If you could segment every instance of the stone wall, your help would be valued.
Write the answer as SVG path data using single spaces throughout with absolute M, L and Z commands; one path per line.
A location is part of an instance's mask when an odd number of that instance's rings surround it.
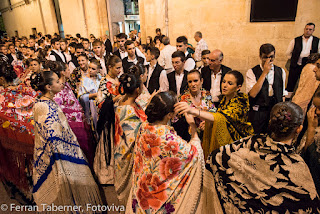
M 108 29 L 108 22 L 106 2 L 105 0 L 59 0 L 60 12 L 65 34 L 72 34 L 74 37 L 76 33 L 80 33 L 82 36 L 87 37 L 92 33 L 97 37 L 101 37 Z M 18 7 L 14 7 L 13 10 L 8 10 L 2 13 L 6 30 L 9 36 L 14 36 L 17 29 L 20 36 L 29 36 L 32 32 L 32 28 L 36 28 L 38 32 L 49 33 L 49 34 L 58 33 L 58 26 L 55 13 L 53 1 L 51 0 L 31 0 L 29 5 L 23 4 Z M 6 8 L 8 6 L 7 1 L 1 1 L 0 5 L 0 9 Z M 18 0 L 11 0 L 12 5 L 24 1 Z M 42 22 L 40 6 L 41 6 L 44 22 Z
M 172 1 L 168 0 L 169 36 L 171 40 L 171 44 L 175 46 L 175 39 L 179 36 L 183 35 L 187 36 L 191 44 L 197 45 L 193 37 L 196 31 L 201 31 L 211 50 L 218 48 L 224 52 L 225 57 L 224 64 L 245 73 L 245 71 L 259 63 L 259 48 L 262 43 L 272 43 L 276 49 L 276 63 L 280 66 L 284 67 L 287 59 L 285 53 L 290 40 L 297 36 L 302 35 L 304 26 L 308 22 L 314 22 L 317 26 L 314 35 L 320 36 L 320 18 L 319 14 L 320 8 L 320 0 L 299 0 L 296 19 L 296 22 L 278 22 L 250 23 L 250 18 L 251 0 L 201 0 L 197 1 L 189 0 L 176 0 Z M 155 36 L 155 29 L 159 26 L 164 34 L 166 32 L 165 19 L 165 0 L 156 0 L 152 1 L 144 0 L 139 1 L 141 17 L 143 42 L 148 35 Z

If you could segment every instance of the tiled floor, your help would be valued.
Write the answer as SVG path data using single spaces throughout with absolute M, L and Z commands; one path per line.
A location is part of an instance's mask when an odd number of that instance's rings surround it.
M 17 204 L 18 206 L 18 202 L 16 200 L 12 199 L 10 199 L 5 190 L 1 182 L 0 181 L 0 214 L 4 213 L 5 214 L 17 214 L 32 213 L 34 212 L 29 212 L 23 211 L 25 212 L 11 211 L 5 211 L 1 210 L 1 209 L 6 207 L 6 206 L 10 207 L 10 204 Z M 105 186 L 103 188 L 107 203 L 111 208 L 111 210 L 116 210 L 111 207 L 114 207 L 119 206 L 119 204 L 118 199 L 117 199 L 115 190 L 113 186 Z M 113 214 L 119 212 L 113 211 L 107 212 Z

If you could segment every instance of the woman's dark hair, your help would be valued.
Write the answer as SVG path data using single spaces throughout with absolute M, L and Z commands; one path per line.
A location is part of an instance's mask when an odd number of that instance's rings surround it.
M 299 126 L 302 125 L 303 121 L 303 111 L 300 106 L 292 102 L 280 102 L 282 103 L 277 103 L 272 109 L 270 115 L 269 128 L 268 126 L 270 137 L 273 139 L 277 141 L 285 140 L 289 139 Z
M 116 55 L 111 55 L 110 57 L 109 55 L 106 65 L 107 69 L 109 66 L 113 67 L 118 63 L 123 61 Z
M 13 71 L 13 66 L 2 60 L 0 60 L 0 77 L 4 77 L 4 79 L 5 79 L 7 83 L 12 83 L 17 77 L 17 76 L 14 70 Z
M 177 98 L 175 93 L 171 91 L 167 91 L 169 92 L 161 92 L 155 95 L 147 107 L 145 111 L 146 115 L 147 115 L 147 119 L 149 123 L 153 123 L 157 121 L 162 121 L 165 116 L 169 113 L 174 112 L 174 106 L 177 102 Z
M 53 80 L 52 76 L 53 77 L 54 72 L 50 70 L 46 70 L 39 73 L 35 73 L 31 75 L 30 79 L 32 88 L 37 91 L 41 91 L 44 95 L 47 92 L 45 86 L 48 85 L 52 85 Z
M 66 64 L 62 62 L 47 60 L 43 66 L 44 70 L 49 70 L 54 72 L 58 75 L 59 79 L 61 76 L 61 72 L 65 70 L 66 68 Z
M 229 71 L 225 74 L 231 74 L 236 78 L 237 82 L 236 81 L 237 85 L 237 86 L 242 85 L 243 85 L 244 79 L 243 74 L 236 70 L 232 70 L 230 71 Z
M 143 74 L 145 73 L 145 66 L 141 63 L 137 63 L 137 64 L 132 66 L 128 69 L 128 73 L 131 73 L 137 76 L 138 77 L 139 77 Z
M 101 69 L 102 68 L 101 65 L 100 61 L 95 58 L 91 58 L 93 59 L 90 59 L 90 63 L 92 63 L 96 65 L 98 69 Z
M 135 75 L 137 74 L 131 73 L 126 73 L 122 74 L 119 80 L 120 81 L 119 92 L 121 95 L 128 94 L 132 95 L 136 89 L 140 87 L 141 85 L 141 80 L 140 76 Z
M 80 57 L 84 57 L 88 60 L 89 60 L 88 56 L 84 53 L 82 53 L 76 58 L 78 59 Z

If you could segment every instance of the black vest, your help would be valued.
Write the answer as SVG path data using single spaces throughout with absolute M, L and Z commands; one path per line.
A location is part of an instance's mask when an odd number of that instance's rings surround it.
M 157 63 L 154 70 L 153 71 L 151 76 L 149 80 L 149 83 L 148 90 L 151 95 L 155 90 L 159 90 L 160 87 L 159 80 L 161 72 L 165 69 L 162 67 Z M 150 65 L 146 66 L 148 71 L 149 71 L 149 66 Z
M 131 66 L 136 65 L 132 62 L 128 62 L 128 57 L 125 57 L 122 61 L 123 69 L 124 73 L 128 73 L 128 71 Z M 144 58 L 137 56 L 136 57 L 138 62 L 136 63 L 144 64 Z
M 57 61 L 66 63 L 67 61 L 65 56 L 63 52 L 62 54 L 64 58 L 63 60 L 56 52 L 52 50 L 50 53 L 50 55 L 51 55 L 55 56 L 56 60 Z
M 175 92 L 177 95 L 177 88 L 175 74 L 176 72 L 174 71 L 172 72 L 168 74 L 167 73 L 167 77 L 169 84 L 169 90 Z M 184 92 L 187 88 L 187 77 L 188 71 L 184 70 L 184 75 L 180 90 L 180 94 L 183 94 Z
M 298 66 L 297 63 L 300 56 L 301 52 L 303 48 L 302 36 L 298 36 L 300 37 L 296 37 L 295 40 L 294 48 L 292 54 L 290 68 L 293 67 L 293 68 Z M 318 51 L 319 38 L 313 36 L 312 46 L 311 47 L 310 54 L 313 53 L 317 53 Z M 305 64 L 307 63 L 302 63 Z
M 250 97 L 249 99 L 251 109 L 254 105 L 258 105 L 261 107 L 270 107 L 270 105 L 272 105 L 269 95 L 269 83 L 267 79 L 266 77 L 260 91 L 255 98 Z M 282 100 L 283 94 L 283 86 L 282 69 L 274 64 L 274 81 L 272 86 L 273 90 L 273 94 L 274 104 L 284 101 Z M 252 69 L 257 81 L 259 79 L 263 71 L 262 70 L 259 64 L 253 68 Z
M 210 66 L 206 66 L 201 69 L 201 75 L 203 79 L 203 86 L 202 86 L 206 91 L 210 91 L 211 89 L 211 71 L 209 67 Z M 221 89 L 221 84 L 223 79 L 225 75 L 228 71 L 233 70 L 227 66 L 221 65 L 222 76 L 221 75 L 220 86 Z
M 69 63 L 72 62 L 73 64 L 76 68 L 79 67 L 78 60 L 77 62 L 77 57 L 73 54 L 71 54 L 71 60 L 70 59 Z
M 121 60 L 121 57 L 119 49 L 117 50 L 114 52 L 113 51 L 113 55 L 115 55 L 119 57 Z

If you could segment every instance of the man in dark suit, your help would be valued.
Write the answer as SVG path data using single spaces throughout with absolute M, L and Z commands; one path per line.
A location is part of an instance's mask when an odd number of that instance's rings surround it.
M 203 79 L 203 88 L 211 93 L 212 99 L 215 104 L 219 104 L 219 96 L 221 93 L 221 83 L 225 74 L 232 69 L 222 64 L 223 58 L 223 54 L 221 50 L 215 49 L 217 50 L 212 51 L 209 56 L 209 65 L 202 68 L 201 73 L 201 75 Z
M 150 94 L 154 92 L 155 90 L 159 90 L 160 86 L 160 82 L 159 81 L 161 72 L 166 72 L 163 67 L 162 67 L 158 64 L 157 60 L 160 55 L 160 52 L 158 48 L 154 47 L 150 47 L 147 51 L 146 59 L 150 64 L 146 66 L 147 70 L 147 74 L 148 74 L 146 83 L 145 83 L 148 90 Z

